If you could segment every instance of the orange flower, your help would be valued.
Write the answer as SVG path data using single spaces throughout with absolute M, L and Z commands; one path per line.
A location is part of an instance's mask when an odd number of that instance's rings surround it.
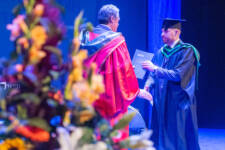
M 95 63 L 91 63 L 91 67 L 93 74 L 95 74 L 97 69 L 97 64 Z
M 53 96 L 53 98 L 61 104 L 63 103 L 63 96 L 60 90 L 58 90 Z
M 29 43 L 27 39 L 28 38 L 23 37 L 18 39 L 18 44 L 22 45 L 26 50 L 29 46 Z
M 32 141 L 41 142 L 45 142 L 49 141 L 50 137 L 50 134 L 46 131 L 40 128 L 32 126 L 28 126 L 28 125 L 26 126 L 21 126 L 16 129 L 16 133 L 22 135 L 27 138 L 31 139 Z
M 46 42 L 47 38 L 46 32 L 44 28 L 41 26 L 39 25 L 35 27 L 31 30 L 31 38 L 34 43 L 34 45 L 38 46 L 39 47 L 40 47 Z
M 23 0 L 24 7 L 25 5 L 26 7 L 29 3 L 28 0 Z
M 17 72 L 22 72 L 23 70 L 23 65 L 21 64 L 17 64 L 16 63 L 15 68 Z
M 44 6 L 41 4 L 37 4 L 34 9 L 34 12 L 33 12 L 35 16 L 40 17 L 43 15 L 44 10 Z

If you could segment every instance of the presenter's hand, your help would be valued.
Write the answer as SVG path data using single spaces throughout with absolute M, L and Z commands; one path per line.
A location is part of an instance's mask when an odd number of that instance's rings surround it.
M 139 97 L 147 100 L 151 102 L 152 105 L 153 102 L 153 98 L 151 94 L 147 91 L 143 89 L 140 89 L 139 96 L 138 94 Z

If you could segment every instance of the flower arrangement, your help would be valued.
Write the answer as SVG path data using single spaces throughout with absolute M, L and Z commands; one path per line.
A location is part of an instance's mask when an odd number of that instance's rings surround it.
M 74 27 L 74 38 L 72 44 L 71 55 L 71 64 L 65 64 L 62 59 L 61 51 L 57 48 L 65 33 L 66 29 L 60 18 L 60 11 L 54 1 L 38 0 L 23 0 L 23 3 L 15 8 L 16 16 L 12 23 L 6 26 L 11 32 L 10 40 L 14 42 L 16 49 L 12 53 L 11 58 L 7 61 L 3 62 L 3 70 L 0 77 L 1 83 L 5 83 L 4 87 L 7 94 L 3 96 L 0 101 L 0 150 L 38 150 L 42 149 L 49 150 L 53 150 L 57 149 L 64 150 L 88 150 L 94 148 L 100 150 L 116 150 L 129 148 L 134 149 L 146 149 L 153 150 L 152 142 L 148 140 L 151 132 L 147 131 L 141 134 L 124 139 L 121 131 L 129 124 L 135 114 L 126 114 L 115 126 L 111 126 L 107 120 L 94 108 L 93 103 L 99 98 L 99 94 L 104 93 L 104 86 L 102 76 L 96 73 L 96 65 L 86 66 L 83 63 L 87 56 L 87 50 L 80 50 L 80 42 L 78 38 L 80 33 L 79 27 L 82 23 L 82 11 L 75 20 Z M 65 71 L 69 73 L 65 88 L 58 89 L 51 84 L 53 80 L 57 80 Z M 92 27 L 89 22 L 86 28 L 91 31 Z M 21 10 L 26 13 L 20 15 Z M 19 85 L 17 87 L 9 85 Z

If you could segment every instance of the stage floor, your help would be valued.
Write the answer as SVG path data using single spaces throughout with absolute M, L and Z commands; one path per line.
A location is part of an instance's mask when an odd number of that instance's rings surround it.
M 200 130 L 199 128 L 199 141 L 201 150 L 225 150 L 225 129 L 221 130 L 223 129 L 205 129 L 201 128 Z

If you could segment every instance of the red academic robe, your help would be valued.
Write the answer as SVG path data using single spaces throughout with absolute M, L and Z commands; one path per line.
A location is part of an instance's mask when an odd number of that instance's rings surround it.
M 106 118 L 110 120 L 111 124 L 113 125 L 118 121 L 116 120 L 120 119 L 127 110 L 128 106 L 132 103 L 138 94 L 139 90 L 138 82 L 133 69 L 130 57 L 124 37 L 121 35 L 119 35 L 106 44 L 94 53 L 86 60 L 86 64 L 89 65 L 94 61 L 97 65 L 97 71 L 104 77 L 105 89 L 105 93 L 101 95 L 99 100 L 96 101 L 94 105 L 97 110 Z M 93 40 L 100 35 L 90 32 L 89 35 L 89 40 Z

